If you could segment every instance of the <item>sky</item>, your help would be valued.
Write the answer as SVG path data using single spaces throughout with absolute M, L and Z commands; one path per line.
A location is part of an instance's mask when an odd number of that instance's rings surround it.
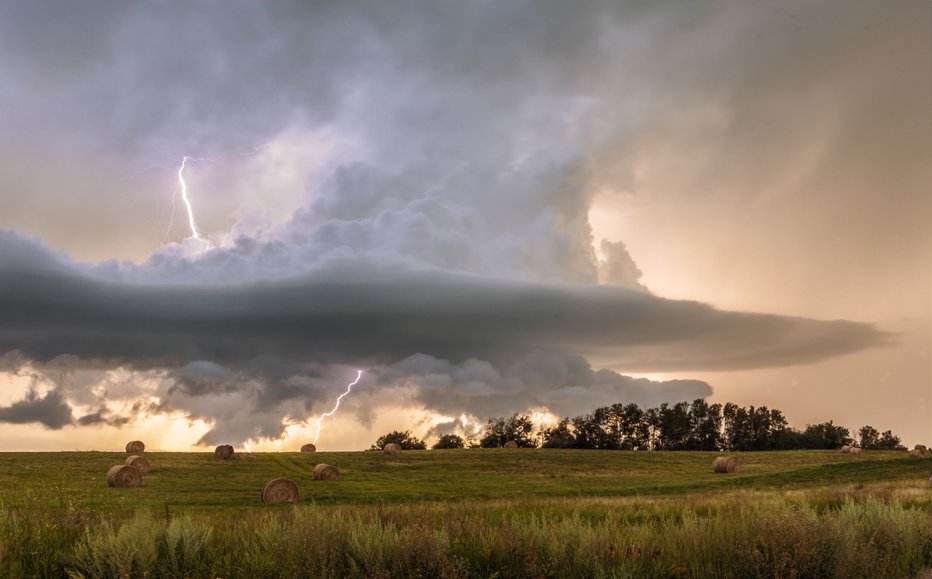
M 932 442 L 932 9 L 927 0 L 646 1 L 608 2 L 284 2 L 42 3 L 14 0 L 0 10 L 0 450 L 118 449 L 137 437 L 153 449 L 195 450 L 223 443 L 254 450 L 294 450 L 315 437 L 317 422 L 362 369 L 364 374 L 333 417 L 320 421 L 321 450 L 361 450 L 389 430 L 410 430 L 429 439 L 444 433 L 474 434 L 488 417 L 528 411 L 540 423 L 622 401 L 647 406 L 700 398 L 781 409 L 795 428 L 822 421 L 892 430 L 910 444 Z

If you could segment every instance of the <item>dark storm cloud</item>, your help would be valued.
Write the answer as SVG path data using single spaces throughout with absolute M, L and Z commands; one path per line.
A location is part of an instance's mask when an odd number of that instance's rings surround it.
M 716 230 L 744 222 L 768 248 L 802 248 L 783 268 L 803 271 L 819 239 L 839 233 L 857 275 L 893 253 L 864 251 L 860 238 L 883 249 L 899 233 L 911 238 L 926 213 L 916 210 L 918 172 L 903 165 L 920 151 L 915 120 L 926 114 L 926 101 L 907 98 L 916 58 L 910 59 L 914 14 L 874 2 L 791 2 L 762 6 L 740 2 L 528 2 L 440 4 L 433 2 L 222 2 L 49 4 L 13 0 L 0 8 L 0 111 L 0 155 L 0 224 L 38 233 L 50 244 L 102 258 L 150 256 L 145 263 L 83 264 L 14 233 L 0 232 L 0 355 L 0 369 L 18 370 L 30 359 L 73 372 L 59 392 L 73 404 L 98 408 L 88 385 L 100 378 L 109 398 L 131 400 L 145 392 L 141 386 L 92 374 L 106 368 L 142 369 L 159 399 L 152 412 L 183 412 L 214 424 L 204 443 L 282 434 L 283 419 L 304 420 L 329 385 L 344 382 L 342 363 L 394 369 L 386 384 L 415 383 L 415 400 L 433 409 L 487 412 L 498 399 L 521 411 L 521 404 L 545 404 L 569 413 L 624 396 L 639 400 L 677 400 L 709 392 L 704 382 L 652 383 L 589 368 L 589 362 L 640 371 L 760 368 L 816 361 L 883 343 L 886 338 L 870 325 L 718 310 L 705 304 L 654 297 L 640 286 L 641 271 L 619 236 L 601 246 L 604 262 L 596 262 L 588 216 L 596 193 L 623 192 L 695 209 L 697 217 L 679 223 L 651 222 L 657 243 L 703 245 L 701 235 L 679 237 L 662 231 L 714 223 Z M 147 185 L 129 175 L 156 162 L 171 168 L 184 154 L 217 157 L 218 172 L 230 173 L 259 143 L 294 134 L 327 144 L 347 140 L 320 169 L 305 168 L 284 193 L 245 169 L 241 197 L 209 179 L 197 191 L 197 218 L 205 231 L 238 231 L 237 201 L 267 194 L 276 204 L 285 192 L 302 201 L 283 223 L 192 257 L 191 244 L 164 244 L 174 172 L 168 168 Z M 758 220 L 744 220 L 744 198 L 778 198 L 799 183 L 774 214 L 787 217 L 765 235 Z M 874 171 L 874 159 L 885 159 L 888 170 Z M 614 287 L 587 286 L 600 278 Z
M 16 233 L 3 232 L 0 247 L 0 272 L 5 282 L 0 291 L 0 351 L 18 350 L 43 362 L 64 354 L 143 366 L 207 360 L 226 366 L 264 355 L 338 363 L 389 363 L 418 352 L 459 361 L 471 357 L 497 362 L 510 361 L 536 349 L 581 354 L 639 370 L 734 369 L 800 364 L 881 344 L 883 336 L 868 324 L 721 311 L 701 303 L 661 299 L 644 292 L 606 286 L 511 281 L 433 270 L 410 271 L 373 269 L 355 259 L 292 279 L 231 285 L 166 285 L 114 282 L 79 273 L 66 264 L 57 271 L 48 267 L 50 256 L 38 270 L 24 268 L 24 260 L 9 252 L 43 253 Z
M 11 405 L 6 407 L 0 407 L 0 422 L 20 424 L 38 423 L 50 429 L 60 429 L 74 422 L 71 407 L 59 391 L 51 390 L 41 397 L 36 390 L 31 388 L 24 399 L 15 402 Z
M 556 414 L 570 416 L 586 412 L 596 407 L 623 401 L 648 407 L 669 401 L 692 400 L 709 396 L 713 392 L 708 383 L 698 380 L 678 380 L 658 381 L 627 376 L 606 369 L 596 370 L 582 357 L 535 350 L 500 369 L 483 360 L 471 359 L 456 364 L 419 353 L 389 367 L 376 370 L 379 385 L 411 385 L 415 387 L 414 400 L 442 414 L 457 416 L 463 411 L 480 418 L 533 408 L 545 408 Z
M 116 415 L 105 406 L 92 413 L 82 416 L 76 420 L 76 424 L 80 426 L 114 426 L 119 427 L 127 425 L 132 421 L 132 417 Z

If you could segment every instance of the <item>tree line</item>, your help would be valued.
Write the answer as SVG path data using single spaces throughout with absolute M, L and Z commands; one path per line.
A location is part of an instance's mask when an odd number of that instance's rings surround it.
M 835 449 L 845 445 L 856 446 L 869 450 L 902 449 L 901 439 L 889 430 L 881 432 L 869 425 L 862 426 L 854 435 L 846 428 L 830 421 L 806 426 L 802 431 L 790 427 L 781 411 L 763 406 L 742 407 L 732 403 L 710 404 L 701 398 L 690 403 L 662 404 L 658 407 L 643 409 L 633 403 L 620 403 L 598 408 L 590 413 L 572 418 L 563 417 L 554 425 L 536 432 L 528 414 L 516 413 L 509 417 L 489 418 L 479 438 L 467 439 L 455 434 L 444 434 L 432 448 L 499 447 L 512 440 L 520 447 L 566 448 L 607 450 L 666 450 L 745 451 L 818 449 Z M 406 450 L 427 449 L 427 444 L 407 431 L 395 431 L 379 438 L 371 449 L 381 449 L 387 442 L 396 442 Z

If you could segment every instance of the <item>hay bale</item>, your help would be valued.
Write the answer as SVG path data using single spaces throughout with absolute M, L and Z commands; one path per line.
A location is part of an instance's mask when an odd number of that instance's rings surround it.
M 132 454 L 142 454 L 145 450 L 145 444 L 141 441 L 135 440 L 127 443 L 125 449 L 126 452 Z
M 859 455 L 863 453 L 863 449 L 858 447 L 851 447 L 848 452 L 848 454 L 857 455 Z
M 126 459 L 124 464 L 127 465 L 136 467 L 142 474 L 146 474 L 150 472 L 151 466 L 148 460 L 140 456 L 136 455 L 132 455 Z
M 928 448 L 924 445 L 915 445 L 914 449 L 909 452 L 910 456 L 919 457 L 926 457 L 928 454 Z
M 914 450 L 919 450 L 924 453 L 925 453 L 929 452 L 926 446 L 921 444 L 918 444 L 914 446 Z
M 315 480 L 330 481 L 335 481 L 340 479 L 340 471 L 334 466 L 322 463 L 315 466 L 313 470 L 313 477 Z
M 517 442 L 513 440 L 509 440 L 502 446 L 505 448 L 518 448 Z
M 140 486 L 142 482 L 142 474 L 139 469 L 133 465 L 117 465 L 110 468 L 107 474 L 107 483 L 109 487 L 118 487 L 120 488 Z
M 852 447 L 848 445 L 844 445 L 846 446 L 842 446 L 840 450 L 841 450 L 842 453 L 846 454 L 850 453 L 850 451 Z
M 383 453 L 392 455 L 399 454 L 402 450 L 400 445 L 396 443 L 387 443 L 383 448 Z
M 716 457 L 713 462 L 713 468 L 715 473 L 733 473 L 738 472 L 740 464 L 737 458 L 733 457 Z
M 233 458 L 234 452 L 233 446 L 229 445 L 220 445 L 215 448 L 214 455 L 214 459 L 225 460 Z
M 291 479 L 282 477 L 270 480 L 264 487 L 261 492 L 260 496 L 262 503 L 284 503 L 289 502 L 294 503 L 299 501 L 299 492 L 296 483 Z
M 315 452 L 317 447 L 313 444 L 309 443 L 308 444 L 304 444 L 300 449 L 301 452 Z

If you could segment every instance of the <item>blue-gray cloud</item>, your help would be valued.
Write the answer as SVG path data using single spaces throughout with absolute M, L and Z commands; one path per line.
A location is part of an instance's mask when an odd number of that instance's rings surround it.
M 810 362 L 880 344 L 884 336 L 868 324 L 724 311 L 701 303 L 660 298 L 641 291 L 615 287 L 505 280 L 438 270 L 389 269 L 361 258 L 332 261 L 295 277 L 225 285 L 116 281 L 81 271 L 80 266 L 11 232 L 4 232 L 0 246 L 0 273 L 6 281 L 0 291 L 0 351 L 19 350 L 31 358 L 44 361 L 66 354 L 143 366 L 206 360 L 233 365 L 260 355 L 348 364 L 389 363 L 418 352 L 454 360 L 473 358 L 506 363 L 537 349 L 590 356 L 639 371 L 748 369 Z M 29 266 L 27 255 L 36 255 L 36 267 Z

